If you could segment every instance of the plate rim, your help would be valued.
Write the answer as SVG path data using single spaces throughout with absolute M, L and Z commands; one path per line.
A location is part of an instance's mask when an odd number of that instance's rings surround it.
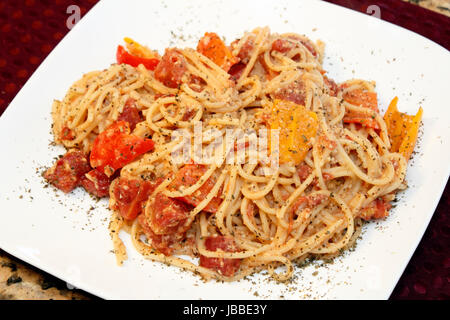
M 83 17 L 75 27 L 71 30 L 65 36 L 46 57 L 11 101 L 6 109 L 0 117 L 0 126 L 6 122 L 9 114 L 15 106 L 17 98 L 22 95 L 33 79 L 39 76 L 39 75 L 55 54 L 55 51 L 60 50 L 64 43 L 69 42 L 75 30 L 78 30 L 83 22 L 87 20 L 86 18 L 94 15 L 103 8 L 103 4 L 107 1 L 101 0 L 92 7 Z M 382 299 L 388 299 L 391 295 L 404 271 L 421 242 L 430 222 L 434 215 L 437 207 L 441 199 L 450 175 L 450 163 L 447 169 L 447 179 L 443 178 L 439 185 L 440 194 L 435 196 L 432 207 L 431 213 L 426 218 L 426 223 L 422 224 L 420 236 L 416 236 L 409 253 L 409 258 L 402 260 L 403 266 L 398 268 L 398 272 L 395 276 L 396 282 L 392 281 L 389 290 L 386 289 L 386 296 Z M 12 250 L 7 243 L 2 243 L 2 238 L 0 238 L 0 248 L 9 254 L 29 264 L 66 282 L 64 273 L 59 271 L 55 267 L 44 262 L 38 262 L 20 252 Z M 111 297 L 99 287 L 93 286 L 87 282 L 79 281 L 79 283 L 73 283 L 74 286 L 91 294 L 104 299 L 111 299 Z M 409 34 L 420 38 L 421 41 L 424 41 L 448 52 L 446 48 L 435 42 L 417 33 L 387 21 L 381 20 L 382 24 L 388 24 L 391 28 L 393 27 L 401 29 Z M 377 19 L 351 9 L 327 2 L 321 2 L 326 6 L 334 6 L 336 10 L 347 10 L 352 12 L 352 14 L 360 14 L 368 18 Z M 320 2 L 315 0 L 307 0 L 309 1 Z

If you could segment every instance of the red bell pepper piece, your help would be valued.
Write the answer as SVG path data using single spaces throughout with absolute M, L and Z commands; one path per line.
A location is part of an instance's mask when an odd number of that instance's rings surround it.
M 159 60 L 154 58 L 149 58 L 151 59 L 135 56 L 126 51 L 124 47 L 120 44 L 117 49 L 117 62 L 120 64 L 126 64 L 130 65 L 134 67 L 138 67 L 141 63 L 142 64 L 144 65 L 146 69 L 154 71 L 153 70 L 155 69 L 159 62 Z

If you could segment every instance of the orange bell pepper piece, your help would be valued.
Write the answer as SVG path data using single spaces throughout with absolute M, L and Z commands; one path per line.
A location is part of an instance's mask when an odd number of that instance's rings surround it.
M 384 119 L 386 123 L 387 129 L 391 144 L 390 152 L 397 152 L 403 154 L 406 160 L 409 160 L 415 146 L 417 140 L 420 123 L 423 113 L 423 109 L 420 107 L 416 115 L 409 115 L 399 112 L 397 108 L 398 97 L 395 97 L 391 102 L 384 116 Z
M 224 70 L 228 72 L 232 65 L 236 64 L 240 60 L 234 56 L 229 49 L 221 39 L 216 33 L 207 33 L 198 41 L 197 51 L 207 57 Z

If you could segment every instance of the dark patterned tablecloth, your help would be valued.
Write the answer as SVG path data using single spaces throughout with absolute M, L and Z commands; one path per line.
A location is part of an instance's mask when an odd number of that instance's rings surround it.
M 39 65 L 69 30 L 66 21 L 72 12 L 69 7 L 74 4 L 79 7 L 83 16 L 98 0 L 2 0 L 0 4 L 0 114 L 5 110 L 13 98 Z M 448 183 L 445 191 L 431 222 L 419 246 L 392 294 L 391 299 L 450 299 L 450 218 L 447 214 L 450 207 L 450 187 Z M 409 4 L 411 2 L 430 7 L 437 11 L 450 14 L 450 6 L 439 5 L 433 7 L 433 1 L 421 0 L 417 1 L 383 0 L 328 0 L 330 2 L 348 7 L 366 13 L 373 13 L 369 6 L 377 5 L 380 9 L 381 18 L 421 34 L 450 49 L 450 17 Z M 68 299 L 91 298 L 93 297 L 82 292 L 65 288 L 64 283 L 8 255 L 0 250 L 0 299 Z

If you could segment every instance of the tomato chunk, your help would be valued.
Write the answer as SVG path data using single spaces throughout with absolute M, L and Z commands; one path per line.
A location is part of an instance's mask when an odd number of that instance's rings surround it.
M 359 106 L 366 108 L 368 108 L 376 112 L 379 112 L 377 98 L 377 94 L 374 92 L 372 92 L 360 89 L 355 89 L 355 90 L 348 92 L 344 95 L 344 99 L 348 102 L 354 105 Z
M 144 231 L 148 239 L 154 248 L 166 255 L 170 255 L 173 251 L 173 245 L 183 240 L 186 236 L 186 232 L 189 228 L 191 224 L 188 220 L 190 210 L 189 206 L 175 199 L 170 198 L 161 193 L 158 193 L 150 205 L 150 216 L 140 215 L 138 220 Z
M 189 109 L 189 107 L 184 114 L 182 118 L 182 121 L 187 121 L 192 120 L 192 118 L 196 115 L 197 111 L 198 110 L 193 109 Z
M 123 218 L 129 220 L 134 220 L 142 211 L 143 206 L 147 200 L 149 196 L 163 180 L 161 178 L 154 181 L 147 181 L 135 179 L 129 179 L 121 177 L 114 183 L 112 194 L 114 198 L 112 209 L 118 210 Z
M 130 65 L 134 67 L 138 67 L 141 63 L 142 64 L 144 65 L 146 69 L 150 70 L 154 70 L 160 61 L 158 59 L 150 58 L 145 58 L 136 56 L 129 53 L 126 50 L 123 46 L 119 45 L 117 49 L 116 58 L 118 63 L 121 64 L 126 64 Z
M 314 57 L 317 57 L 317 52 L 314 47 L 313 43 L 310 41 L 305 39 L 301 39 L 300 42 L 311 52 Z
M 330 140 L 326 135 L 322 135 L 318 137 L 318 143 L 320 147 L 322 150 L 326 148 L 326 149 L 333 150 L 337 147 L 337 145 L 336 141 Z
M 329 90 L 329 94 L 332 96 L 336 97 L 339 89 L 335 81 L 331 79 L 326 76 L 323 76 L 325 85 Z
M 354 105 L 362 107 L 367 108 L 374 112 L 371 114 L 365 114 L 360 112 L 354 111 L 347 111 L 344 117 L 343 121 L 346 123 L 354 123 L 358 124 L 375 129 L 380 129 L 378 122 L 375 119 L 375 113 L 379 112 L 377 99 L 377 95 L 375 92 L 371 92 L 364 90 L 360 89 L 356 89 L 343 95 L 345 101 Z
M 130 129 L 132 131 L 135 129 L 136 125 L 144 120 L 144 119 L 139 110 L 136 106 L 136 100 L 129 98 L 126 102 L 124 108 L 122 112 L 118 117 L 118 121 L 125 121 L 129 123 Z
M 197 92 L 199 92 L 203 91 L 203 90 L 206 85 L 206 83 L 202 78 L 195 75 L 190 75 L 189 83 L 189 87 L 193 90 Z
M 109 188 L 111 181 L 109 177 L 102 172 L 98 170 L 94 169 L 87 173 L 85 175 L 81 180 L 81 184 L 85 189 L 85 190 L 94 195 L 100 198 L 109 196 Z
M 312 168 L 305 163 L 303 162 L 296 167 L 297 168 L 297 172 L 299 176 L 301 182 L 305 181 L 309 176 L 312 172 Z
M 320 204 L 328 198 L 328 196 L 321 194 L 317 194 L 315 195 L 303 196 L 298 198 L 293 204 L 292 206 L 289 210 L 289 222 L 288 233 L 290 233 L 292 229 L 294 220 L 294 216 L 295 214 L 299 214 L 299 210 L 302 210 L 306 208 L 311 209 L 315 207 Z
M 307 50 L 311 52 L 312 55 L 316 57 L 317 53 L 315 49 L 314 50 L 314 45 L 309 41 L 305 39 L 293 36 L 288 37 L 292 41 L 290 41 L 286 39 L 279 39 L 275 40 L 272 44 L 272 50 L 277 51 L 283 53 L 285 53 L 289 51 L 298 47 L 299 47 L 300 42 L 303 46 L 305 46 Z M 294 59 L 296 58 L 295 56 Z
M 251 219 L 253 219 L 258 211 L 258 206 L 257 208 L 256 204 L 251 201 L 249 201 L 247 208 L 247 216 Z
M 370 203 L 367 207 L 361 209 L 359 216 L 365 220 L 377 219 L 381 219 L 386 217 L 389 215 L 389 211 L 392 207 L 392 205 L 388 202 L 387 202 L 380 198 L 379 198 L 374 201 Z
M 245 43 L 243 43 L 237 54 L 237 56 L 239 59 L 243 64 L 247 64 L 249 62 L 250 58 L 255 46 L 254 40 L 252 38 L 248 38 Z M 231 49 L 234 50 L 237 46 L 239 42 L 239 39 L 231 43 Z
M 181 186 L 185 187 L 189 187 L 195 184 L 204 174 L 207 170 L 207 167 L 203 165 L 192 164 L 188 164 L 183 167 L 178 171 L 174 180 L 169 187 L 174 190 L 178 190 Z M 200 202 L 204 200 L 211 190 L 214 187 L 215 183 L 214 179 L 210 178 L 204 182 L 205 183 L 192 194 L 187 196 L 178 198 L 180 200 L 190 205 L 197 206 Z M 213 198 L 203 210 L 212 213 L 216 213 L 222 201 L 220 197 L 217 196 Z M 221 193 L 219 189 L 219 194 Z
M 296 46 L 296 44 L 292 42 L 282 39 L 276 39 L 272 44 L 272 50 L 275 51 L 283 53 L 285 53 L 295 48 Z
M 233 56 L 231 52 L 219 36 L 215 33 L 206 33 L 200 40 L 197 47 L 197 51 L 207 57 L 220 67 L 226 71 L 230 70 L 230 67 L 239 61 L 239 59 Z
M 187 69 L 187 63 L 183 55 L 176 49 L 166 49 L 165 53 L 155 70 L 155 78 L 161 82 L 168 87 L 173 88 L 177 88 L 181 84 L 181 80 L 183 76 Z
M 70 141 L 74 139 L 75 138 L 75 134 L 74 134 L 73 130 L 72 130 L 66 126 L 62 128 L 60 135 L 60 140 L 65 140 Z
M 232 66 L 228 72 L 230 75 L 231 80 L 235 81 L 235 82 L 239 80 L 239 79 L 243 73 L 246 67 L 246 64 L 240 62 Z
M 321 194 L 315 194 L 317 195 L 303 196 L 298 198 L 296 202 L 292 205 L 292 211 L 295 212 L 300 208 L 302 208 L 306 207 L 311 208 L 315 207 L 320 204 L 326 199 L 328 198 L 328 196 Z
M 187 229 L 185 225 L 191 208 L 184 203 L 175 199 L 167 197 L 162 193 L 158 193 L 151 205 L 151 213 L 150 225 L 153 231 L 157 234 L 170 234 L 183 232 Z
M 115 170 L 119 169 L 136 159 L 139 156 L 154 149 L 154 142 L 150 139 L 143 139 L 137 136 L 130 134 L 130 127 L 128 123 L 124 121 L 117 121 L 110 126 L 104 131 L 98 135 L 94 141 L 90 157 L 90 162 L 92 167 L 104 172 L 107 176 L 111 176 Z
M 173 245 L 180 241 L 184 240 L 185 234 L 169 234 L 159 235 L 153 232 L 148 222 L 148 220 L 144 214 L 138 216 L 138 221 L 146 236 L 153 248 L 157 250 L 167 256 L 171 255 L 173 251 Z
M 305 86 L 302 80 L 295 80 L 295 81 L 284 87 L 277 90 L 274 94 L 274 98 L 293 102 L 296 104 L 301 105 L 305 105 L 306 95 L 306 91 Z
M 54 165 L 44 173 L 44 178 L 57 188 L 61 190 L 66 193 L 70 192 L 75 188 L 80 185 L 81 180 L 84 175 L 91 170 L 88 160 L 84 153 L 78 150 L 72 150 L 67 152 L 63 157 L 56 161 Z
M 202 255 L 200 257 L 200 266 L 210 269 L 214 270 L 225 276 L 229 277 L 234 275 L 238 270 L 240 266 L 240 259 L 213 258 L 206 257 Z M 212 251 L 216 251 L 219 249 L 225 252 L 237 252 L 238 249 L 233 239 L 229 237 L 221 236 L 210 236 L 205 239 L 205 246 L 207 250 Z

